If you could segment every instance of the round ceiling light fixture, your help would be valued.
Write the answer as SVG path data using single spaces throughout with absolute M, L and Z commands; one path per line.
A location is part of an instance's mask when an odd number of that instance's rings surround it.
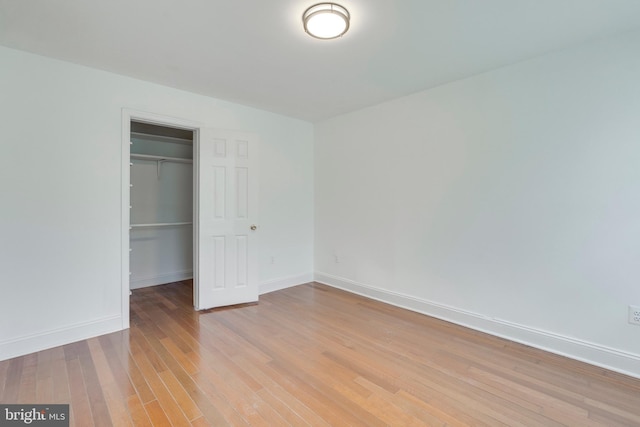
M 346 33 L 349 28 L 350 20 L 350 15 L 347 9 L 335 3 L 319 3 L 308 8 L 303 15 L 303 23 L 305 31 L 313 37 L 320 39 L 333 39 L 341 36 Z

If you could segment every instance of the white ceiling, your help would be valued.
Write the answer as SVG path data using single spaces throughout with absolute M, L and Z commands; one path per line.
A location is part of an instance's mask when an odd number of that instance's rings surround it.
M 330 117 L 590 40 L 640 27 L 640 0 L 340 0 L 352 15 L 351 29 L 343 38 L 330 41 L 316 40 L 303 33 L 301 15 L 313 0 L 0 0 L 0 44 L 6 46 L 118 73 L 315 122 Z

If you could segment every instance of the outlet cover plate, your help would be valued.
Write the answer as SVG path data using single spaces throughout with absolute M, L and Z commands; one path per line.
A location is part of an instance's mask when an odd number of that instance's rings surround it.
M 630 324 L 639 325 L 640 325 L 640 306 L 636 306 L 630 305 L 629 308 L 629 318 L 628 320 Z

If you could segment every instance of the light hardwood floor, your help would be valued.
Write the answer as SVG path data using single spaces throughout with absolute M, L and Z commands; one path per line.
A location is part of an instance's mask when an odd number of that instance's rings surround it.
M 0 403 L 71 403 L 72 426 L 141 425 L 174 426 L 307 426 L 349 425 L 356 426 L 465 426 L 640 426 L 640 380 L 540 351 L 318 284 L 308 284 L 264 295 L 258 304 L 198 313 L 192 310 L 190 282 L 134 290 L 131 300 L 131 329 L 5 361 L 0 363 Z

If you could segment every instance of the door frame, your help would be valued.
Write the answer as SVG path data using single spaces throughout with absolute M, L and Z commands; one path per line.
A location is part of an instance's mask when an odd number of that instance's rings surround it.
M 197 154 L 199 143 L 200 129 L 205 126 L 200 122 L 138 110 L 123 108 L 122 114 L 121 185 L 121 309 L 122 329 L 128 329 L 130 325 L 130 242 L 129 238 L 130 216 L 130 157 L 131 153 L 130 144 L 131 120 L 193 131 L 193 163 L 194 167 L 193 178 L 193 211 L 195 216 L 198 205 L 195 167 L 198 163 Z M 196 224 L 194 220 L 193 229 L 193 245 L 194 303 L 196 299 L 198 291 L 198 284 L 196 266 L 196 230 Z

